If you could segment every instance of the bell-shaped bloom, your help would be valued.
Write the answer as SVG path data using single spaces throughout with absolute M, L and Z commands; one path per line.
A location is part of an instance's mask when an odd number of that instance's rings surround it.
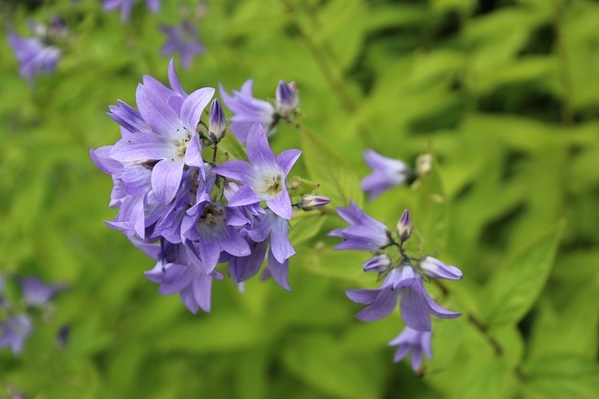
M 398 362 L 404 358 L 409 353 L 410 353 L 412 369 L 416 372 L 420 369 L 422 364 L 423 354 L 429 359 L 432 359 L 431 342 L 432 332 L 428 332 L 415 330 L 405 326 L 405 329 L 395 338 L 389 342 L 389 346 L 393 346 L 397 347 L 394 357 L 394 362 Z
M 456 318 L 462 313 L 447 310 L 435 303 L 425 290 L 422 278 L 412 266 L 401 265 L 392 269 L 379 289 L 369 290 L 347 290 L 346 294 L 353 302 L 369 305 L 355 315 L 361 321 L 374 321 L 386 316 L 391 313 L 399 300 L 401 316 L 407 326 L 417 331 L 431 331 L 431 325 L 430 314 L 442 318 Z
M 104 11 L 111 11 L 116 9 L 120 9 L 121 13 L 121 21 L 124 22 L 129 21 L 133 7 L 136 0 L 104 0 L 102 7 Z M 160 0 L 146 0 L 146 4 L 149 10 L 154 13 L 159 10 L 160 6 Z
M 18 314 L 0 323 L 0 348 L 9 347 L 12 349 L 13 354 L 17 355 L 21 353 L 24 347 L 25 342 L 32 330 L 32 321 L 26 314 Z
M 364 178 L 360 183 L 361 189 L 365 192 L 369 192 L 369 199 L 371 200 L 375 198 L 383 192 L 393 187 L 398 186 L 406 182 L 412 173 L 409 167 L 402 161 L 385 157 L 370 149 L 364 152 L 364 158 L 367 164 L 373 169 L 372 173 Z
M 453 280 L 459 280 L 462 278 L 462 274 L 461 270 L 454 266 L 446 264 L 439 260 L 430 256 L 425 256 L 420 260 L 419 265 L 423 273 L 431 277 L 435 278 L 439 278 Z
M 9 30 L 8 35 L 8 41 L 13 50 L 19 66 L 20 75 L 26 79 L 31 87 L 33 84 L 34 78 L 41 73 L 51 74 L 56 68 L 56 66 L 61 56 L 61 52 L 59 48 L 53 45 L 45 44 L 41 37 L 26 37 L 20 36 Z
M 259 123 L 268 136 L 272 135 L 278 118 L 277 113 L 272 104 L 266 101 L 257 99 L 253 97 L 252 92 L 253 80 L 248 80 L 242 86 L 240 91 L 233 90 L 233 95 L 228 95 L 221 85 L 219 86 L 222 99 L 225 104 L 234 114 L 231 120 L 230 130 L 237 138 L 240 142 L 245 143 L 248 139 L 248 135 L 254 123 Z
M 246 149 L 250 163 L 238 160 L 228 161 L 212 169 L 216 174 L 243 182 L 242 186 L 233 194 L 229 201 L 229 206 L 239 206 L 253 204 L 265 201 L 268 207 L 276 214 L 285 219 L 290 219 L 292 215 L 292 205 L 286 185 L 287 175 L 301 154 L 301 151 L 292 149 L 284 151 L 276 157 L 270 147 L 264 130 L 259 123 L 255 123 L 249 131 Z
M 180 105 L 175 100 L 179 98 L 172 91 L 148 78 L 137 88 L 136 99 L 140 115 L 149 130 L 133 132 L 122 130 L 123 138 L 114 145 L 110 152 L 110 157 L 122 163 L 145 164 L 152 163 L 151 184 L 154 195 L 160 203 L 167 204 L 175 197 L 183 176 L 184 165 L 202 167 L 200 142 L 196 129 L 203 111 L 210 101 L 214 93 L 214 88 L 202 88 L 195 91 L 185 98 Z M 129 110 L 119 115 L 127 124 L 142 127 L 137 115 Z M 132 115 L 127 119 L 127 113 Z
M 161 31 L 167 35 L 167 39 L 160 51 L 161 55 L 166 56 L 174 53 L 178 53 L 181 59 L 181 65 L 185 68 L 190 68 L 193 56 L 205 53 L 205 48 L 200 42 L 198 38 L 198 31 L 191 21 L 183 21 L 176 25 L 172 26 L 161 24 L 159 27 Z
M 370 259 L 364 263 L 363 268 L 364 272 L 378 272 L 380 273 L 386 271 L 392 263 L 391 258 L 386 254 L 379 254 Z
M 181 300 L 190 311 L 195 314 L 200 309 L 206 312 L 210 312 L 211 308 L 211 290 L 213 278 L 222 279 L 224 275 L 216 270 L 206 274 L 199 258 L 195 256 L 190 248 L 181 245 L 169 246 L 165 259 L 160 259 L 154 268 L 145 272 L 146 277 L 151 281 L 160 285 L 159 289 L 159 293 L 163 295 L 171 295 L 179 292 Z
M 328 233 L 329 236 L 339 237 L 346 240 L 335 247 L 336 250 L 348 250 L 352 249 L 359 250 L 376 251 L 387 246 L 392 243 L 391 234 L 385 225 L 368 215 L 362 210 L 351 200 L 349 208 L 338 207 L 337 212 L 342 218 L 350 224 L 350 226 L 336 229 Z
M 27 277 L 19 279 L 23 297 L 28 304 L 31 305 L 40 307 L 48 303 L 49 300 L 57 293 L 67 288 L 67 285 L 63 283 L 49 284 L 44 284 L 39 278 L 33 277 Z

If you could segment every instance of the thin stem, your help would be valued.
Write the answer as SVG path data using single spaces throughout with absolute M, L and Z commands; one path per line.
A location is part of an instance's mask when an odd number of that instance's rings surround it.
M 474 325 L 487 339 L 494 349 L 497 356 L 499 356 L 503 353 L 503 349 L 497 340 L 489 334 L 488 330 L 488 326 L 487 326 L 475 317 L 473 314 L 469 313 L 468 316 L 468 321 Z

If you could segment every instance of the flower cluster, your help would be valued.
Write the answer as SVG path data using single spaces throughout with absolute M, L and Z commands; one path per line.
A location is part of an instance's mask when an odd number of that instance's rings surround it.
M 16 277 L 12 279 L 20 286 L 22 301 L 16 300 L 5 293 L 5 280 L 3 275 L 0 275 L 0 314 L 7 316 L 0 323 L 0 348 L 10 347 L 13 353 L 17 355 L 21 353 L 24 347 L 26 340 L 33 330 L 33 320 L 31 315 L 27 311 L 33 309 L 48 309 L 52 297 L 57 293 L 67 288 L 66 284 L 61 283 L 46 285 L 41 280 L 36 277 Z M 18 304 L 20 301 L 24 304 L 25 309 L 21 310 Z
M 137 109 L 121 101 L 110 107 L 109 116 L 120 125 L 122 138 L 114 145 L 91 150 L 91 158 L 101 170 L 111 175 L 114 183 L 110 205 L 119 209 L 117 216 L 108 226 L 124 232 L 131 242 L 157 261 L 154 268 L 146 272 L 147 278 L 160 285 L 159 293 L 166 295 L 179 293 L 182 301 L 191 312 L 210 311 L 212 280 L 225 278 L 217 268 L 218 263 L 227 263 L 227 271 L 237 286 L 257 274 L 266 257 L 267 265 L 262 276 L 270 276 L 283 288 L 290 289 L 287 279 L 288 259 L 296 253 L 288 238 L 288 221 L 292 216 L 292 207 L 317 207 L 314 200 L 292 203 L 287 188 L 287 176 L 302 152 L 291 148 L 275 156 L 269 145 L 265 131 L 259 123 L 252 124 L 247 135 L 246 150 L 249 161 L 233 160 L 217 163 L 219 143 L 227 131 L 224 113 L 218 100 L 212 100 L 214 88 L 201 88 L 187 95 L 181 86 L 171 59 L 168 72 L 170 88 L 149 76 L 145 76 L 136 93 Z M 205 109 L 211 103 L 207 121 L 202 121 Z M 203 148 L 209 156 L 206 161 L 203 155 Z
M 334 249 L 341 250 L 361 250 L 370 251 L 374 256 L 362 265 L 365 272 L 377 272 L 384 281 L 378 289 L 362 289 L 345 291 L 348 298 L 357 303 L 368 305 L 355 316 L 362 321 L 373 321 L 389 315 L 397 306 L 398 302 L 401 316 L 406 326 L 403 332 L 389 344 L 398 347 L 394 360 L 399 362 L 410 350 L 412 366 L 415 371 L 421 367 L 422 353 L 431 358 L 431 340 L 432 332 L 431 315 L 441 318 L 455 318 L 462 314 L 445 309 L 436 303 L 427 292 L 424 285 L 425 279 L 434 278 L 456 280 L 461 279 L 462 273 L 458 268 L 444 263 L 428 255 L 420 258 L 411 257 L 405 252 L 404 243 L 410 238 L 412 231 L 412 223 L 410 214 L 406 209 L 400 219 L 395 230 L 395 235 L 382 223 L 371 217 L 352 202 L 349 208 L 338 208 L 337 213 L 351 225 L 331 231 L 329 235 L 345 239 Z
M 61 51 L 58 44 L 65 39 L 67 33 L 65 21 L 57 17 L 52 17 L 49 26 L 46 26 L 33 21 L 28 22 L 29 28 L 34 36 L 30 37 L 26 37 L 18 35 L 9 28 L 8 33 L 8 41 L 14 52 L 19 66 L 20 75 L 27 79 L 28 83 L 32 85 L 35 77 L 42 73 L 50 74 L 54 71 L 61 56 Z
M 189 20 L 184 20 L 178 24 L 171 26 L 163 24 L 159 25 L 160 30 L 167 35 L 167 39 L 160 51 L 161 55 L 167 56 L 177 52 L 181 58 L 181 65 L 185 68 L 189 68 L 195 55 L 203 54 L 205 52 L 205 48 L 198 39 L 198 31 L 195 25 Z
M 231 119 L 232 123 L 230 129 L 240 142 L 246 142 L 248 139 L 248 134 L 251 127 L 254 123 L 259 122 L 269 137 L 274 134 L 278 124 L 281 120 L 292 122 L 293 117 L 298 113 L 299 107 L 299 99 L 295 82 L 286 83 L 280 80 L 275 93 L 275 99 L 274 104 L 268 101 L 257 99 L 252 95 L 253 81 L 250 79 L 243 84 L 240 91 L 233 90 L 233 95 L 228 95 L 221 85 L 220 88 L 220 93 L 226 106 L 233 111 L 234 115 Z

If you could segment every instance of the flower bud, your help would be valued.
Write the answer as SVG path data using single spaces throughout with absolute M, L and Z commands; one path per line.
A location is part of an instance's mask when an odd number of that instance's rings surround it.
M 287 85 L 284 81 L 280 81 L 277 87 L 276 92 L 276 109 L 283 115 L 288 115 L 292 113 L 296 110 L 299 105 L 299 100 L 296 94 L 296 86 L 295 82 L 288 83 Z
M 416 172 L 417 176 L 422 176 L 428 174 L 432 168 L 432 164 L 433 160 L 432 156 L 429 154 L 422 154 L 417 157 L 416 162 Z
M 224 112 L 218 100 L 216 98 L 211 104 L 209 120 L 209 125 L 208 134 L 211 140 L 216 143 L 220 141 L 224 137 L 226 130 L 226 122 Z
M 457 267 L 450 265 L 444 263 L 437 259 L 430 256 L 424 256 L 420 261 L 420 267 L 424 274 L 436 278 L 448 279 L 453 280 L 460 280 L 462 277 L 462 273 Z
M 362 269 L 366 272 L 374 271 L 375 272 L 382 272 L 386 270 L 391 264 L 391 259 L 388 255 L 384 254 L 380 254 L 372 258 L 365 262 Z
M 321 208 L 330 202 L 330 198 L 322 196 L 314 195 L 304 195 L 300 200 L 297 206 L 301 209 L 305 211 L 315 210 Z
M 411 236 L 412 230 L 412 225 L 411 216 L 407 208 L 402 214 L 397 224 L 396 229 L 400 242 L 404 242 Z

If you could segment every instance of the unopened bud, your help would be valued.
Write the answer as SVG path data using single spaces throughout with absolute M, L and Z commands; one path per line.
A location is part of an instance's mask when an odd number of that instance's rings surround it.
M 297 206 L 304 211 L 308 211 L 322 208 L 324 206 L 330 202 L 330 198 L 322 196 L 314 195 L 304 195 L 300 200 Z
M 226 122 L 224 112 L 218 100 L 216 98 L 211 104 L 209 120 L 209 125 L 208 134 L 211 140 L 216 143 L 220 141 L 224 137 L 226 130 Z
M 281 114 L 286 115 L 293 113 L 299 105 L 299 99 L 296 93 L 296 85 L 294 81 L 288 84 L 283 81 L 280 81 L 277 87 L 276 92 L 276 108 Z
M 397 224 L 396 229 L 397 234 L 399 238 L 400 242 L 404 242 L 411 236 L 412 230 L 412 225 L 411 216 L 407 208 L 402 214 Z
M 363 268 L 364 272 L 383 272 L 388 269 L 391 264 L 391 259 L 388 255 L 384 254 L 380 254 L 370 259 L 364 263 Z
M 420 261 L 420 267 L 426 275 L 431 277 L 438 278 L 454 280 L 460 280 L 462 277 L 462 272 L 457 267 L 450 265 L 446 264 L 439 260 L 430 256 L 424 256 Z

